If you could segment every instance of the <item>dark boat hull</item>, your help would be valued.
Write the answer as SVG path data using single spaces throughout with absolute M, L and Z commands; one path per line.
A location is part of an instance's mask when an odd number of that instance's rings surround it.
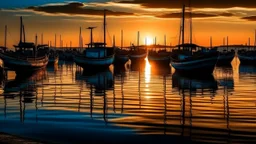
M 0 57 L 3 59 L 5 67 L 7 67 L 12 70 L 16 71 L 16 73 L 21 73 L 32 72 L 40 69 L 45 68 L 48 63 L 48 58 L 47 56 L 40 58 L 42 59 L 31 58 L 24 60 L 26 59 L 20 59 L 17 57 L 5 55 L 4 53 L 0 53 Z
M 74 56 L 74 60 L 76 64 L 84 68 L 104 69 L 107 68 L 112 64 L 113 64 L 115 55 L 112 55 L 108 57 L 102 58 L 96 59 L 98 58 L 88 58 L 82 55 L 78 55 L 80 54 Z
M 191 74 L 195 75 L 198 74 L 200 75 L 205 74 L 209 74 L 213 73 L 218 57 L 218 55 L 210 57 L 206 57 L 202 59 L 190 60 L 191 61 L 179 62 L 171 61 L 171 65 L 176 69 L 174 70 L 180 73 L 187 74 Z
M 149 63 L 154 65 L 169 66 L 170 64 L 170 57 L 169 56 L 165 56 L 161 57 L 148 55 L 148 59 Z
M 256 65 L 256 56 L 247 56 L 243 54 L 239 54 L 238 52 L 238 57 L 240 61 L 241 64 Z
M 129 60 L 129 56 L 127 55 L 117 55 L 116 53 L 115 57 L 114 64 L 121 65 L 122 65 L 128 62 Z
M 230 65 L 233 59 L 234 59 L 235 53 L 233 52 L 234 53 L 225 54 L 227 55 L 223 54 L 220 54 L 218 58 L 217 65 Z
M 129 59 L 130 57 L 131 61 L 140 60 L 144 60 L 146 58 L 147 54 L 148 53 L 144 53 L 140 54 L 130 54 Z

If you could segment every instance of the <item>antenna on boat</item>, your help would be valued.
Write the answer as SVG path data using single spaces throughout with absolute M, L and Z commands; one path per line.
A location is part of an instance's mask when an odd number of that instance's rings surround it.
M 137 37 L 137 46 L 139 46 L 140 34 L 140 32 L 138 30 Z
M 90 43 L 92 49 L 93 46 L 93 29 L 97 27 L 88 27 L 87 29 L 91 30 L 90 31 Z M 104 47 L 105 45 L 105 40 L 104 42 Z
M 6 49 L 7 43 L 7 25 L 5 25 L 5 35 L 4 46 Z
M 106 47 L 106 9 L 104 9 L 104 25 L 103 23 L 104 27 L 104 47 Z
M 123 47 L 123 30 L 121 30 L 121 50 Z

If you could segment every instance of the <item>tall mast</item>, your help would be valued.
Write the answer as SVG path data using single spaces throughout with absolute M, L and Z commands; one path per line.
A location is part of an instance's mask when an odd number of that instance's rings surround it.
M 104 25 L 103 23 L 104 27 L 104 47 L 106 47 L 106 9 L 104 9 Z
M 38 38 L 36 33 L 35 38 L 35 45 L 37 45 L 37 38 Z
M 25 43 L 26 41 L 25 32 L 25 28 L 23 23 L 23 37 Z
M 7 43 L 7 25 L 5 25 L 5 35 L 4 46 L 6 49 Z
M 93 46 L 93 29 L 97 27 L 88 27 L 89 28 L 86 28 L 90 30 L 90 44 L 92 48 Z M 105 44 L 104 43 L 104 45 L 105 45 Z
M 185 5 L 183 5 L 182 14 L 182 46 L 184 43 L 184 33 L 185 35 L 184 29 L 185 25 L 184 27 L 185 21 Z
M 20 17 L 20 44 L 22 41 L 22 36 L 23 32 L 22 34 L 23 30 L 23 24 L 22 17 Z
M 61 34 L 60 37 L 60 47 L 62 47 L 62 43 Z
M 113 37 L 113 47 L 115 47 L 115 34 Z
M 45 43 L 43 41 L 43 32 L 41 35 L 41 44 Z
M 190 43 L 191 45 L 193 41 L 193 37 L 191 36 L 193 36 L 192 31 L 193 33 L 192 26 L 192 13 L 191 0 L 189 0 L 189 8 L 190 20 L 189 18 L 190 22 Z
M 140 32 L 138 30 L 137 37 L 137 46 L 139 46 L 140 34 Z
M 227 43 L 226 41 L 227 48 L 227 52 L 228 50 L 229 42 L 228 35 L 227 37 Z
M 210 37 L 210 48 L 212 48 L 212 37 Z
M 123 47 L 123 30 L 121 30 L 121 50 Z
M 81 43 L 81 28 L 80 26 L 79 37 L 79 46 L 81 49 L 82 44 Z

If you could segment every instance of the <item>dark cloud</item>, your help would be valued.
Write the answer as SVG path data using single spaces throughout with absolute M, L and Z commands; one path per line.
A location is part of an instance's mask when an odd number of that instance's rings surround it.
M 191 6 L 197 8 L 225 8 L 238 7 L 255 8 L 256 6 L 256 0 L 190 0 L 191 2 Z M 119 2 L 121 3 L 140 4 L 145 7 L 154 8 L 181 8 L 183 3 L 185 3 L 185 5 L 187 5 L 189 4 L 189 0 L 134 0 L 132 1 L 124 0 Z
M 250 21 L 256 21 L 256 16 L 250 16 L 246 17 L 243 17 L 242 19 Z
M 65 5 L 49 5 L 47 6 L 31 7 L 26 8 L 28 9 L 39 12 L 43 12 L 52 14 L 56 14 L 60 13 L 62 14 L 77 15 L 103 15 L 103 12 L 104 10 L 95 9 L 84 7 L 84 5 L 83 3 L 73 2 L 74 3 L 69 3 Z M 133 15 L 133 13 L 119 12 L 108 10 L 106 10 L 106 14 L 109 15 L 114 16 L 118 16 Z
M 231 13 L 227 13 L 215 14 L 199 13 L 192 13 L 192 17 L 195 18 L 202 18 L 211 17 L 224 16 L 229 17 L 234 15 Z M 159 18 L 180 18 L 182 17 L 182 13 L 181 12 L 179 13 L 170 13 L 157 16 Z M 190 15 L 190 13 L 188 12 L 187 13 L 186 11 L 185 16 L 187 19 Z

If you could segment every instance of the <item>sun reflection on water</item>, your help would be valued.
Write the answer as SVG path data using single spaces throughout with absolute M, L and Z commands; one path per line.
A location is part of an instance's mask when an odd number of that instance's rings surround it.
M 145 70 L 145 89 L 146 93 L 144 94 L 146 94 L 145 98 L 148 99 L 152 98 L 150 96 L 149 90 L 150 92 L 149 86 L 151 75 L 151 66 L 146 56 L 145 61 L 146 61 Z

